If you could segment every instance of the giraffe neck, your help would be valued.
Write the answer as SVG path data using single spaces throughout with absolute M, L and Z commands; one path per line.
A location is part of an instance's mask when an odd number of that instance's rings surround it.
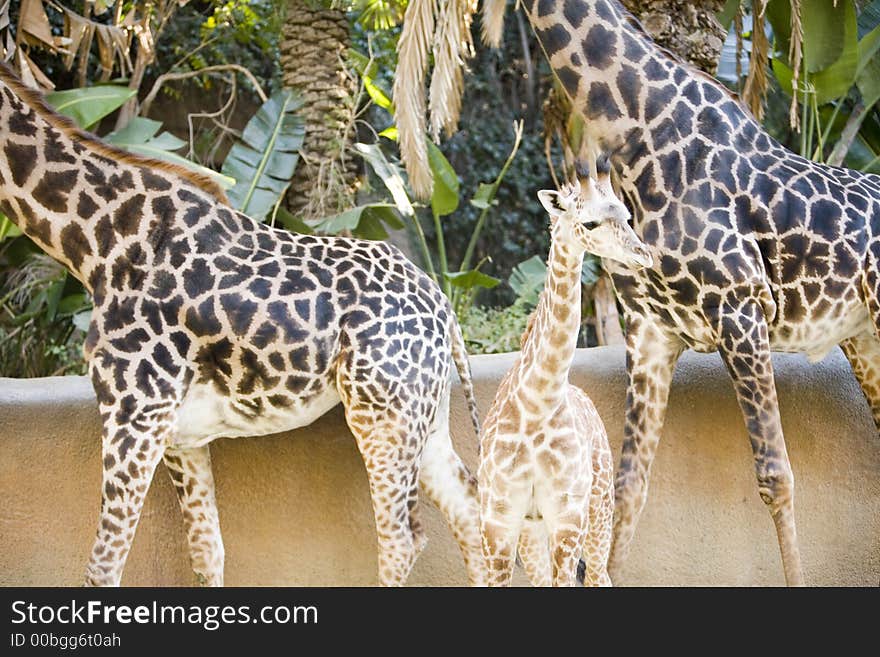
M 196 198 L 205 208 L 211 204 L 211 193 L 222 196 L 208 185 L 207 193 L 198 187 L 202 177 L 191 176 L 178 167 L 134 156 L 116 149 L 77 129 L 70 121 L 51 110 L 37 93 L 24 87 L 5 66 L 0 65 L 0 183 L 0 210 L 43 250 L 66 266 L 92 293 L 111 275 L 118 280 L 145 268 L 155 251 L 180 233 L 192 231 L 176 208 L 183 200 Z
M 528 16 L 555 72 L 577 109 L 586 117 L 586 134 L 595 146 L 612 154 L 615 164 L 633 169 L 642 159 L 661 160 L 669 145 L 689 140 L 699 134 L 709 142 L 728 143 L 734 132 L 741 131 L 736 137 L 746 149 L 763 133 L 760 127 L 719 82 L 675 58 L 657 46 L 617 0 L 524 0 Z M 664 175 L 667 188 L 686 181 L 686 176 L 670 164 Z M 658 193 L 661 189 L 646 180 L 639 184 L 638 194 Z
M 542 401 L 549 407 L 555 406 L 566 391 L 571 363 L 575 352 L 581 319 L 581 271 L 584 255 L 583 250 L 576 253 L 553 239 L 548 260 L 548 277 L 536 310 L 531 329 L 522 347 L 522 362 L 525 366 L 522 372 L 522 380 L 527 387 L 537 389 L 536 401 Z

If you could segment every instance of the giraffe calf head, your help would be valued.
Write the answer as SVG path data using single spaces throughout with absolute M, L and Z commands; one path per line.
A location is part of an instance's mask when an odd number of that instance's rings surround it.
M 629 267 L 636 269 L 653 266 L 653 259 L 645 245 L 629 225 L 630 212 L 612 190 L 607 169 L 599 167 L 600 173 L 596 179 L 586 175 L 572 184 L 564 185 L 561 190 L 543 190 L 538 192 L 538 197 L 550 216 L 553 239 L 577 253 L 588 252 L 600 257 L 616 260 Z

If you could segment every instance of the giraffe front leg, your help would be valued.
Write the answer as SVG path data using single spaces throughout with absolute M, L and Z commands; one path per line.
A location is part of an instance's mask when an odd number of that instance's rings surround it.
M 626 343 L 628 380 L 624 434 L 620 463 L 615 479 L 614 492 L 615 504 L 611 553 L 607 563 L 611 580 L 618 584 L 640 514 L 646 501 L 649 475 L 665 418 L 669 390 L 676 361 L 681 353 L 682 346 L 678 341 L 666 336 L 655 323 L 645 317 L 628 314 Z
M 840 345 L 850 364 L 856 378 L 870 407 L 876 428 L 880 433 L 880 340 L 873 329 L 843 341 Z
M 533 587 L 548 587 L 552 586 L 551 565 L 551 557 L 549 545 L 549 539 L 543 518 L 527 517 L 524 521 L 517 548 L 517 552 L 522 563 L 527 577 Z
M 606 445 L 594 450 L 593 459 L 594 468 L 592 488 L 590 493 L 589 512 L 589 530 L 585 541 L 584 556 L 586 564 L 584 580 L 584 586 L 607 587 L 612 585 L 608 570 L 608 561 L 611 544 L 614 503 L 613 464 L 610 450 Z
M 786 581 L 789 586 L 799 586 L 804 584 L 796 532 L 794 512 L 794 479 L 787 452 L 782 430 L 772 365 L 768 329 L 760 304 L 754 300 L 748 300 L 738 307 L 727 307 L 722 310 L 719 351 L 731 376 L 749 436 L 754 458 L 759 494 L 769 509 L 776 528 Z
M 91 377 L 96 394 L 103 425 L 102 450 L 102 501 L 99 525 L 85 576 L 85 584 L 95 586 L 119 586 L 141 512 L 155 469 L 176 426 L 177 388 L 175 382 L 164 378 L 137 358 L 117 357 L 102 350 L 95 353 L 90 364 Z
M 481 456 L 481 462 L 479 472 L 480 527 L 481 545 L 488 587 L 510 587 L 515 565 L 516 549 L 532 494 L 531 479 L 514 482 L 505 477 L 503 472 L 495 467 L 493 455 L 486 450 Z M 491 444 L 491 440 L 487 442 L 484 437 L 484 445 Z
M 123 406 L 102 407 L 102 414 L 105 418 L 102 445 L 103 474 L 102 481 L 102 500 L 99 524 L 85 576 L 86 586 L 119 586 L 127 556 L 130 550 L 145 498 L 156 467 L 163 453 L 165 438 L 170 432 L 170 423 L 152 415 L 146 416 L 142 410 L 134 411 L 127 422 L 118 422 L 116 418 L 131 411 Z
M 189 449 L 166 449 L 163 458 L 176 491 L 184 521 L 189 546 L 191 565 L 199 583 L 208 586 L 224 586 L 224 549 L 220 528 L 209 446 L 205 446 Z

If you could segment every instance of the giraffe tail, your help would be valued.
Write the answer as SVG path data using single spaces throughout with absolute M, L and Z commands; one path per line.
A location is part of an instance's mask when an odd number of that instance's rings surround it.
M 481 425 L 472 378 L 472 374 L 464 340 L 460 327 L 453 312 L 449 329 L 452 355 L 461 383 L 476 434 L 479 439 L 481 433 Z

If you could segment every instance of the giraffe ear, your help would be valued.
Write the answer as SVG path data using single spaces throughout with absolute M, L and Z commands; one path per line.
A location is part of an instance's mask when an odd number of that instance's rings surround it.
M 557 190 L 542 190 L 538 192 L 538 198 L 541 203 L 550 216 L 551 222 L 554 222 L 565 210 L 562 201 L 562 196 Z

